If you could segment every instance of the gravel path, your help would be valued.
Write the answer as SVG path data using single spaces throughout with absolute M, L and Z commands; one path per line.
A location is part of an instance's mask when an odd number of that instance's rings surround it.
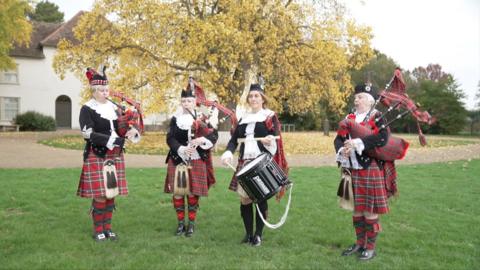
M 69 150 L 50 147 L 36 143 L 39 140 L 55 136 L 70 134 L 78 134 L 77 130 L 67 130 L 65 131 L 34 133 L 25 132 L 19 133 L 6 133 L 0 134 L 0 168 L 70 168 L 74 167 L 79 168 L 82 166 L 82 151 L 76 150 Z M 397 164 L 415 164 L 439 162 L 480 158 L 480 139 L 477 143 L 463 146 L 432 148 L 410 149 L 403 160 L 396 161 Z M 336 166 L 334 153 L 329 155 L 288 155 L 287 157 L 290 167 L 297 167 L 306 166 L 310 167 L 327 166 Z M 159 155 L 140 155 L 127 153 L 125 156 L 127 168 L 156 167 L 165 167 L 165 156 Z M 214 166 L 224 167 L 220 162 L 219 157 L 214 157 Z

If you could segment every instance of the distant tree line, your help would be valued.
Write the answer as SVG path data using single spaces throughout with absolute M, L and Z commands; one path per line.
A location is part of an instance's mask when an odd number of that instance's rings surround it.
M 469 133 L 475 133 L 475 128 L 478 132 L 477 124 L 480 120 L 480 87 L 477 96 L 476 110 L 467 111 L 462 100 L 466 96 L 452 75 L 444 72 L 439 64 L 430 64 L 426 67 L 417 67 L 411 71 L 403 69 L 403 74 L 407 88 L 407 93 L 422 109 L 427 111 L 437 119 L 436 123 L 431 126 L 421 125 L 424 133 L 439 134 L 456 134 L 467 129 Z M 364 66 L 358 70 L 351 70 L 352 86 L 369 81 L 381 91 L 391 79 L 395 68 L 400 67 L 393 59 L 376 50 L 374 57 Z M 285 113 L 281 117 L 284 122 L 295 123 L 297 130 L 322 130 L 327 119 L 331 130 L 336 129 L 336 124 L 349 112 L 353 109 L 353 95 L 352 93 L 343 114 L 335 114 L 324 109 L 323 104 L 318 104 L 318 110 L 292 115 Z M 392 131 L 408 133 L 417 131 L 417 125 L 412 116 L 409 115 L 393 123 L 391 127 Z M 391 117 L 397 114 L 392 114 Z

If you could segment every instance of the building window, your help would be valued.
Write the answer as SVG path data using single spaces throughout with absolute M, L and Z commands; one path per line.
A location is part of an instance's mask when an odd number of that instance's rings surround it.
M 3 121 L 11 121 L 16 117 L 19 112 L 20 107 L 19 104 L 19 98 L 13 97 L 0 97 L 0 120 Z
M 18 76 L 18 68 L 15 68 L 15 69 L 4 71 L 0 71 L 0 83 L 3 84 L 17 84 L 19 83 Z

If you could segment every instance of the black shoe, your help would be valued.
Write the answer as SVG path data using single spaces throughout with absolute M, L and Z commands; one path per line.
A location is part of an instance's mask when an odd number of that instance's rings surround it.
M 375 257 L 376 255 L 376 254 L 375 250 L 363 250 L 361 254 L 359 255 L 358 259 L 361 260 L 366 261 L 371 259 Z
M 260 246 L 262 242 L 261 236 L 257 235 L 256 234 L 253 238 L 253 239 L 251 243 L 252 246 Z
M 362 253 L 365 249 L 362 247 L 356 244 L 353 244 L 352 246 L 344 250 L 341 255 L 344 256 L 349 256 L 356 253 Z
M 251 244 L 253 240 L 253 237 L 250 235 L 246 234 L 243 239 L 242 238 L 241 244 Z
M 116 234 L 110 230 L 106 230 L 108 231 L 104 231 L 104 235 L 107 236 L 105 237 L 112 241 L 114 241 L 118 240 L 118 238 Z
M 194 231 L 194 223 L 190 222 L 187 229 L 185 236 L 187 237 L 191 237 L 193 235 Z
M 93 237 L 96 242 L 102 242 L 106 240 L 106 237 L 104 233 L 103 232 L 101 233 L 94 233 Z
M 185 227 L 184 222 L 179 222 L 177 228 L 175 235 L 177 236 L 181 236 L 185 231 Z

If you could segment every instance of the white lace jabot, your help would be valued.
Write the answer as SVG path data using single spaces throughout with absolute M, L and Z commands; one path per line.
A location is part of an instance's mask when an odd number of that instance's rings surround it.
M 268 117 L 273 115 L 275 113 L 274 112 L 268 109 L 262 109 L 256 113 L 248 112 L 243 115 L 241 119 L 239 124 L 245 124 L 257 122 L 262 122 L 266 120 L 267 118 Z
M 92 109 L 93 110 L 97 113 L 103 118 L 109 120 L 116 120 L 118 117 L 116 111 L 117 108 L 116 105 L 109 101 L 103 104 L 98 102 L 94 99 L 90 99 L 85 105 Z

